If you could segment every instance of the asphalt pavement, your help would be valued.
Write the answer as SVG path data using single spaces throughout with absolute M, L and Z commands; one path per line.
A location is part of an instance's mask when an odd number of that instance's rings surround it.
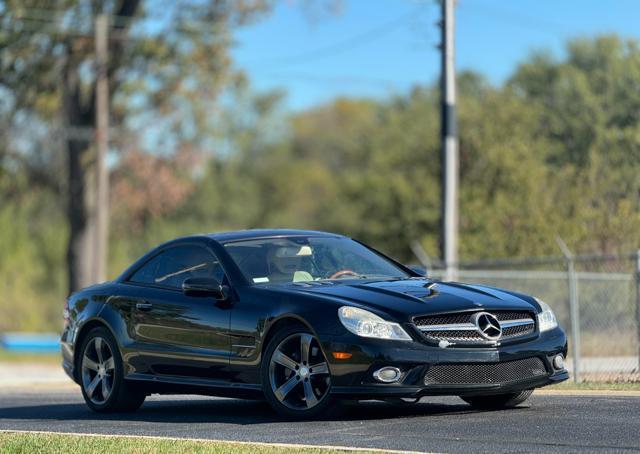
M 106 434 L 143 435 L 226 440 L 342 446 L 453 453 L 464 452 L 510 452 L 640 452 L 640 397 L 533 395 L 526 405 L 515 409 L 496 411 L 475 411 L 456 397 L 424 398 L 420 403 L 410 406 L 396 406 L 379 402 L 366 402 L 345 406 L 320 421 L 289 422 L 279 419 L 264 402 L 260 402 L 193 396 L 151 396 L 136 413 L 102 415 L 93 413 L 84 405 L 79 389 L 74 387 L 52 388 L 37 386 L 30 389 L 8 388 L 0 390 L 0 429 Z

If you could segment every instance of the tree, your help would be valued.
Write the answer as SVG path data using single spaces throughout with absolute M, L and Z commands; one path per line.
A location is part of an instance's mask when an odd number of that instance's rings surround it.
M 640 243 L 640 116 L 640 45 L 635 40 L 624 40 L 616 36 L 602 36 L 595 39 L 580 39 L 569 42 L 566 61 L 556 61 L 550 55 L 538 54 L 519 67 L 508 84 L 525 102 L 538 109 L 539 114 L 535 126 L 535 135 L 547 138 L 547 162 L 555 174 L 556 187 L 554 198 L 560 202 L 555 207 L 557 215 L 567 221 L 557 228 L 579 250 L 613 253 L 637 248 Z
M 268 9 L 268 0 L 226 0 L 158 2 L 133 0 L 83 2 L 71 0 L 45 1 L 22 1 L 0 0 L 0 90 L 8 95 L 9 102 L 2 106 L 5 114 L 10 115 L 9 126 L 18 130 L 28 122 L 30 132 L 36 124 L 45 129 L 64 132 L 60 150 L 66 162 L 66 178 L 51 179 L 42 166 L 62 159 L 55 155 L 52 142 L 45 148 L 44 159 L 7 146 L 1 153 L 10 154 L 33 173 L 45 176 L 39 181 L 65 189 L 69 236 L 67 251 L 68 287 L 70 292 L 89 284 L 90 238 L 93 207 L 90 203 L 90 183 L 93 163 L 92 139 L 95 116 L 95 98 L 93 66 L 93 19 L 99 13 L 109 14 L 111 26 L 109 46 L 110 55 L 108 71 L 115 124 L 124 126 L 123 119 L 136 128 L 146 121 L 160 126 L 165 132 L 164 140 L 187 139 L 195 142 L 205 140 L 219 92 L 234 77 L 228 52 L 232 28 L 246 23 Z

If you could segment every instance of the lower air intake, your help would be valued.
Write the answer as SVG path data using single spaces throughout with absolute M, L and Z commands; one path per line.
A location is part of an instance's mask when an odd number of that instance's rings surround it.
M 484 384 L 504 384 L 527 380 L 548 375 L 542 359 L 535 357 L 525 359 L 495 363 L 472 363 L 438 364 L 430 367 L 424 379 L 425 385 L 461 385 Z

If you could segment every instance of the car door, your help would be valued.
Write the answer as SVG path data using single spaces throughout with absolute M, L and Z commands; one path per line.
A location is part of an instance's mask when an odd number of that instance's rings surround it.
M 137 348 L 136 369 L 148 371 L 156 375 L 219 380 L 226 380 L 228 376 L 230 345 L 228 334 L 230 319 L 230 306 L 209 297 L 185 295 L 182 291 L 182 282 L 189 277 L 214 277 L 221 283 L 225 278 L 224 272 L 215 254 L 203 245 L 195 244 L 183 244 L 163 250 L 130 276 L 126 284 L 137 287 L 144 287 L 131 302 L 134 306 L 134 314 L 131 318 L 132 332 Z

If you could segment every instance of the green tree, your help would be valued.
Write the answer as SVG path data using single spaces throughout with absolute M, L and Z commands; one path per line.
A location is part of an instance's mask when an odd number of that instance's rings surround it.
M 640 47 L 637 41 L 625 40 L 615 36 L 605 36 L 594 39 L 580 39 L 569 42 L 567 59 L 559 62 L 544 54 L 534 56 L 517 70 L 508 85 L 527 103 L 538 108 L 539 114 L 535 127 L 535 135 L 547 138 L 547 161 L 555 176 L 556 185 L 555 195 L 557 215 L 566 221 L 557 228 L 577 249 L 585 251 L 616 252 L 627 251 L 640 245 L 640 130 Z
M 265 0 L 212 0 L 200 2 L 186 0 L 166 3 L 133 0 L 84 2 L 71 0 L 45 1 L 0 1 L 0 88 L 11 100 L 4 107 L 11 112 L 10 127 L 28 124 L 28 133 L 33 134 L 34 125 L 52 129 L 62 128 L 64 135 L 60 150 L 64 157 L 56 156 L 50 144 L 44 153 L 45 159 L 25 158 L 20 149 L 11 154 L 30 166 L 39 165 L 40 172 L 51 177 L 40 169 L 51 161 L 66 162 L 66 178 L 52 182 L 66 191 L 65 207 L 69 226 L 69 238 L 67 252 L 68 286 L 70 292 L 89 284 L 90 236 L 93 209 L 89 201 L 92 163 L 92 129 L 95 120 L 93 20 L 98 13 L 110 15 L 110 55 L 108 71 L 115 123 L 121 125 L 124 117 L 138 120 L 133 127 L 140 127 L 140 121 L 151 121 L 167 132 L 163 138 L 198 141 L 205 137 L 218 94 L 233 76 L 228 52 L 233 28 L 246 23 L 267 9 L 270 3 Z M 6 154 L 13 150 L 8 147 L 1 151 Z

